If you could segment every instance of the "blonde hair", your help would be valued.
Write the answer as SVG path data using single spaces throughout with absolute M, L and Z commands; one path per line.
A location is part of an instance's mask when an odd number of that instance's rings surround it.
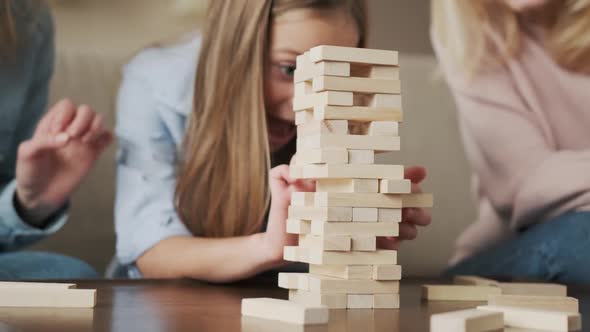
M 269 29 L 273 18 L 293 9 L 328 9 L 343 8 L 356 22 L 364 45 L 366 12 L 363 0 L 218 0 L 210 2 L 195 82 L 194 107 L 183 146 L 183 155 L 177 179 L 175 205 L 180 218 L 195 235 L 210 237 L 225 237 L 251 234 L 259 231 L 270 199 L 268 177 L 270 158 L 263 90 L 263 77 L 268 49 Z
M 502 64 L 520 53 L 522 40 L 521 17 L 502 1 L 478 0 L 436 0 L 432 2 L 431 12 L 433 37 L 442 44 L 444 49 L 458 68 L 462 68 L 469 77 L 485 67 Z M 590 72 L 590 18 L 590 0 L 563 0 L 554 7 L 558 9 L 551 14 L 552 18 L 545 25 L 545 46 L 557 64 L 571 71 Z

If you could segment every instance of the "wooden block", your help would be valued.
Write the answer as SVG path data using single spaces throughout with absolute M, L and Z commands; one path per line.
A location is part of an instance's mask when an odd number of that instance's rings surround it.
M 311 229 L 311 234 L 316 235 L 334 235 L 357 236 L 399 236 L 399 223 L 385 223 L 381 222 L 371 223 L 366 222 L 361 223 L 337 222 L 327 222 L 312 220 Z
M 323 192 L 360 193 L 377 193 L 378 191 L 379 179 L 320 179 L 316 181 L 316 192 Z
M 577 313 L 572 313 L 551 311 L 519 308 L 500 306 L 486 306 L 479 306 L 478 309 L 487 311 L 504 313 L 504 325 L 511 327 L 533 329 L 537 329 L 547 331 L 575 331 L 581 329 L 581 316 Z
M 323 134 L 325 135 L 321 135 L 301 137 L 297 139 L 297 151 L 308 148 L 312 149 L 323 148 L 339 148 L 383 151 L 396 151 L 400 150 L 400 137 L 379 136 L 355 135 Z
M 485 311 L 474 309 L 463 310 L 441 313 L 432 315 L 430 321 L 430 332 L 479 332 L 503 330 L 504 324 L 502 313 Z
M 368 133 L 369 136 L 399 136 L 399 123 L 391 121 L 374 121 L 369 124 Z
M 352 236 L 351 246 L 351 250 L 356 251 L 376 251 L 377 249 L 376 241 L 376 237 L 374 236 Z
M 400 298 L 399 294 L 373 294 L 374 299 L 373 300 L 373 308 L 378 309 L 399 309 L 400 307 Z
M 291 289 L 308 289 L 309 287 L 307 275 L 304 273 L 278 273 L 278 285 L 280 288 Z
M 352 178 L 357 179 L 403 179 L 404 168 L 400 165 L 355 165 L 351 164 L 337 165 L 304 165 L 300 167 L 301 171 L 301 176 L 295 176 L 300 174 L 298 173 L 292 174 L 295 178 L 312 179 L 348 179 Z
M 307 220 L 292 219 L 288 219 L 287 222 L 286 228 L 286 232 L 290 234 L 307 234 L 311 233 L 311 221 Z
M 411 192 L 411 181 L 407 179 L 391 180 L 393 179 L 384 179 L 380 181 L 379 188 L 379 192 L 385 194 L 405 194 Z
M 401 222 L 402 220 L 402 209 L 383 208 L 379 208 L 378 211 L 378 222 Z
M 51 283 L 29 282 L 10 282 L 6 281 L 4 282 L 0 282 L 0 290 L 5 289 L 73 289 L 77 288 L 77 285 L 72 283 Z
M 353 279 L 364 280 L 368 280 L 372 279 L 373 270 L 371 265 L 315 265 L 311 264 L 309 267 L 310 274 L 319 275 L 330 276 L 332 277 L 350 280 Z
M 297 137 L 314 136 L 327 134 L 348 135 L 348 120 L 315 120 L 315 121 L 297 126 Z
M 300 207 L 304 206 L 308 206 L 309 207 L 314 205 L 314 199 L 315 193 L 313 192 L 293 192 L 291 195 L 291 205 L 294 206 Z
M 310 249 L 296 246 L 285 246 L 283 249 L 284 253 L 283 254 L 283 259 L 287 261 L 302 262 L 306 262 L 310 260 Z
M 285 254 L 284 259 L 290 261 L 295 261 L 312 264 L 321 265 L 376 265 L 397 264 L 397 252 L 394 250 L 379 250 L 372 252 L 355 251 L 345 252 L 328 252 L 313 248 L 285 247 Z
M 293 110 L 297 113 L 308 110 L 312 110 L 316 107 L 333 106 L 350 107 L 354 105 L 354 96 L 353 92 L 341 91 L 325 91 L 321 92 L 314 92 L 301 96 L 297 96 L 293 98 Z
M 299 246 L 307 248 L 316 248 L 325 251 L 351 251 L 352 247 L 352 238 L 349 236 L 335 236 L 329 235 L 325 236 L 301 235 L 299 238 Z
M 298 82 L 300 83 L 295 83 L 294 88 L 294 98 L 297 99 L 301 97 L 303 97 L 313 93 L 311 83 L 309 82 Z
M 347 297 L 347 308 L 352 309 L 372 309 L 373 307 L 374 300 L 374 296 L 371 294 L 348 294 Z
M 419 194 L 401 194 L 402 200 L 402 204 L 404 208 L 429 208 L 433 207 L 433 195 L 426 193 L 421 193 Z M 385 194 L 388 195 L 390 194 Z
M 524 308 L 542 310 L 565 312 L 578 313 L 579 311 L 579 304 L 577 299 L 572 297 L 548 296 L 524 295 L 497 295 L 489 297 L 488 301 L 488 305 L 492 305 Z
M 345 222 L 352 221 L 352 208 L 348 207 L 329 208 L 323 207 L 307 206 L 303 207 L 299 206 L 289 206 L 288 210 L 288 214 L 290 219 L 312 220 L 324 221 Z
M 0 288 L 0 307 L 33 307 L 72 308 L 93 308 L 96 304 L 96 290 L 88 289 L 73 289 L 50 286 L 45 288 L 41 287 L 28 286 L 28 287 L 5 288 L 7 287 Z
M 368 78 L 350 77 L 320 76 L 313 79 L 312 85 L 312 89 L 314 92 L 331 91 L 340 91 L 351 92 L 368 93 L 401 94 L 401 85 L 399 80 L 389 80 Z
M 315 111 L 311 110 L 297 112 L 295 112 L 295 125 L 299 125 L 313 121 L 315 117 Z
M 392 51 L 354 48 L 335 46 L 327 46 L 323 45 L 312 48 L 309 52 L 309 57 L 312 62 L 329 61 L 337 61 L 354 63 L 375 65 L 398 66 L 398 52 Z
M 347 305 L 347 298 L 346 294 L 329 294 L 313 293 L 308 291 L 298 290 L 289 290 L 289 300 L 298 303 L 308 305 L 317 306 L 322 305 L 327 307 L 331 309 L 346 309 Z
M 375 162 L 375 152 L 372 150 L 359 150 L 349 149 L 348 152 L 348 163 L 353 164 L 374 164 Z
M 389 107 L 401 109 L 402 107 L 402 96 L 399 94 L 373 94 L 371 101 L 368 106 L 373 107 Z
M 342 62 L 326 61 L 322 61 L 317 63 L 312 63 L 303 67 L 297 67 L 294 76 L 294 82 L 297 83 L 307 81 L 319 76 L 325 75 L 328 76 L 341 76 L 346 77 L 350 76 L 351 70 L 350 63 Z M 382 74 L 386 74 L 383 71 Z
M 354 207 L 356 208 L 352 208 L 352 221 L 355 222 L 377 222 L 378 220 L 378 209 L 376 208 L 358 208 Z
M 291 301 L 268 298 L 250 298 L 242 300 L 242 304 L 241 311 L 242 315 L 256 317 L 266 319 L 283 321 L 298 324 L 320 324 L 327 323 L 329 318 L 329 311 L 327 307 L 323 306 L 313 306 L 296 303 Z
M 362 294 L 385 293 L 399 293 L 399 281 L 385 281 L 363 280 L 348 280 L 326 276 L 316 275 L 308 275 L 309 281 L 309 292 L 318 292 L 324 294 Z
M 501 291 L 498 287 L 463 285 L 424 285 L 422 288 L 422 298 L 429 300 L 456 301 L 486 301 L 490 295 L 499 295 Z
M 402 269 L 401 265 L 373 265 L 372 278 L 374 280 L 401 280 L 402 274 Z
M 351 121 L 363 122 L 382 121 L 394 121 L 399 122 L 403 121 L 403 115 L 401 107 L 368 107 L 356 106 L 352 107 L 338 106 L 316 106 L 313 110 L 313 117 L 317 120 L 339 119 L 343 119 Z
M 467 285 L 488 286 L 499 286 L 499 282 L 495 280 L 480 277 L 476 276 L 464 275 L 457 275 L 453 277 L 453 282 L 454 284 L 463 285 Z
M 335 149 L 306 149 L 298 151 L 295 157 L 295 165 L 318 164 L 344 164 L 348 163 L 348 158 L 349 152 L 345 149 Z
M 384 208 L 423 207 L 432 207 L 432 195 L 428 194 L 402 194 L 398 195 L 394 194 L 368 193 L 343 193 L 321 192 L 316 192 L 315 197 L 315 206 L 338 207 L 371 207 Z
M 371 66 L 369 77 L 373 78 L 399 80 L 400 76 L 399 75 L 400 68 L 396 66 L 386 66 L 375 65 Z
M 544 283 L 498 283 L 503 295 L 529 295 L 552 296 L 567 296 L 567 287 L 563 285 L 558 284 Z M 317 201 L 317 194 L 316 196 L 316 203 Z

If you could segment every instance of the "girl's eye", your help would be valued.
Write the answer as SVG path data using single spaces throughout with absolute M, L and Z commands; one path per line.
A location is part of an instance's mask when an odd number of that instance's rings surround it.
M 282 74 L 292 77 L 293 76 L 296 69 L 296 66 L 294 65 L 279 65 L 279 68 Z

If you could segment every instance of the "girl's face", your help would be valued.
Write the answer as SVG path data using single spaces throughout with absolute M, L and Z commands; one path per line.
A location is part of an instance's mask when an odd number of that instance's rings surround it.
M 293 75 L 296 68 L 296 57 L 318 45 L 329 45 L 351 47 L 357 47 L 360 39 L 358 28 L 352 18 L 342 11 L 334 11 L 330 13 L 315 13 L 310 10 L 292 10 L 276 18 L 272 24 L 270 46 L 269 62 L 266 66 L 264 81 L 264 95 L 267 118 L 269 140 L 271 151 L 277 151 L 293 139 L 296 135 L 295 114 L 292 109 L 293 91 Z
M 547 4 L 550 0 L 504 0 L 506 4 L 516 12 L 521 13 L 542 7 Z

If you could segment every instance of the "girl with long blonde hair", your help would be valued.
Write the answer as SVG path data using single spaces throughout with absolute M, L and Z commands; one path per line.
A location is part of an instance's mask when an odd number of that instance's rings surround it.
M 449 274 L 477 274 L 494 277 L 515 277 L 590 283 L 590 267 L 586 255 L 590 247 L 590 0 L 514 0 L 488 1 L 487 0 L 432 1 L 432 37 L 436 52 L 456 100 L 466 153 L 474 171 L 474 188 L 479 208 L 479 219 L 459 237 Z
M 297 240 L 285 232 L 288 205 L 292 191 L 314 191 L 314 183 L 290 179 L 287 165 L 295 151 L 296 130 L 292 108 L 293 80 L 296 56 L 317 45 L 326 44 L 361 48 L 366 42 L 366 8 L 363 0 L 222 0 L 211 1 L 204 32 L 179 45 L 146 49 L 126 66 L 119 96 L 117 133 L 121 142 L 118 165 L 116 217 L 117 253 L 121 275 L 133 277 L 185 277 L 218 282 L 245 278 L 283 264 L 281 249 Z M 416 225 L 426 225 L 431 221 L 427 211 L 406 209 L 407 221 L 402 225 L 401 238 L 416 237 Z M 406 175 L 418 184 L 425 176 L 423 168 L 409 168 Z M 382 246 L 395 247 L 399 239 L 382 239 Z

